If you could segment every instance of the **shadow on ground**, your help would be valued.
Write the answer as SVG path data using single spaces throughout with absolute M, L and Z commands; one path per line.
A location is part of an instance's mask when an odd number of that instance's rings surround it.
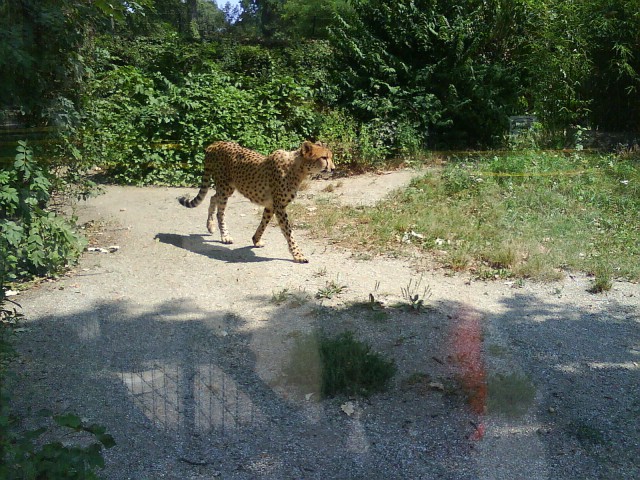
M 251 329 L 246 319 L 227 311 L 201 311 L 186 300 L 171 300 L 147 312 L 127 302 L 101 302 L 91 309 L 66 316 L 50 315 L 28 323 L 30 333 L 19 342 L 22 361 L 15 397 L 22 414 L 45 407 L 55 412 L 74 411 L 108 427 L 119 445 L 107 453 L 106 478 L 190 478 L 194 475 L 229 478 L 429 478 L 478 479 L 476 441 L 471 437 L 479 416 L 461 402 L 452 403 L 439 391 L 408 388 L 406 379 L 416 373 L 455 370 L 457 360 L 449 351 L 452 340 L 458 333 L 454 321 L 459 311 L 472 310 L 504 331 L 506 341 L 492 349 L 493 338 L 483 338 L 483 355 L 515 357 L 536 389 L 538 401 L 533 408 L 545 430 L 537 432 L 545 446 L 550 478 L 611 478 L 638 478 L 640 471 L 637 455 L 640 408 L 640 390 L 638 311 L 623 307 L 595 312 L 543 303 L 534 296 L 516 295 L 505 300 L 506 313 L 495 316 L 456 302 L 436 303 L 423 313 L 388 311 L 387 317 L 368 312 L 366 303 L 337 308 L 298 303 L 275 306 L 261 329 Z M 254 346 L 260 338 L 285 358 L 296 331 L 294 322 L 302 315 L 316 315 L 312 323 L 332 332 L 348 329 L 397 362 L 400 371 L 392 389 L 360 404 L 359 414 L 349 417 L 338 408 L 345 399 L 297 404 L 262 379 L 257 367 L 262 352 Z M 196 252 L 213 247 L 200 236 L 165 236 L 160 240 Z M 247 261 L 226 248 L 218 255 L 224 261 Z M 514 440 L 513 451 L 525 457 L 529 452 L 520 452 Z M 488 422 L 501 412 L 487 412 Z M 523 472 L 512 472 L 517 479 Z
M 246 263 L 276 261 L 294 261 L 289 258 L 285 259 L 263 257 L 256 254 L 260 249 L 250 246 L 235 248 L 226 247 L 222 242 L 214 240 L 211 235 L 204 235 L 196 234 L 184 235 L 168 233 L 158 233 L 154 238 L 162 243 L 169 244 L 207 257 L 229 263 Z

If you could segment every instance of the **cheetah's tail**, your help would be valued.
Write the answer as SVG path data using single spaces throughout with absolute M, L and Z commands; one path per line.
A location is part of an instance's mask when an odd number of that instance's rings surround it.
M 202 203 L 208 192 L 210 186 L 203 185 L 200 189 L 198 195 L 191 200 L 188 200 L 188 198 L 183 196 L 183 197 L 178 198 L 179 203 L 184 206 L 188 208 L 192 208 L 196 207 Z
M 205 167 L 199 191 L 196 197 L 189 201 L 185 196 L 178 198 L 180 204 L 188 208 L 193 208 L 199 206 L 206 196 L 212 184 L 212 180 L 210 170 L 208 166 L 211 164 L 215 150 L 220 142 L 217 142 L 210 145 L 206 148 L 205 161 Z

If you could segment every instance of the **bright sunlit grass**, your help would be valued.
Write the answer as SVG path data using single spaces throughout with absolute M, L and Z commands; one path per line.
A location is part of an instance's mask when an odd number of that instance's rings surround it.
M 594 274 L 605 271 L 612 278 L 640 279 L 640 165 L 637 158 L 541 152 L 520 152 L 475 158 L 467 157 L 453 158 L 445 165 L 414 181 L 409 187 L 372 208 L 342 208 L 336 216 L 336 207 L 331 208 L 331 222 L 320 221 L 322 233 L 355 247 L 398 252 L 406 248 L 408 241 L 425 252 L 433 252 L 441 263 L 455 270 L 472 270 L 482 277 L 528 277 L 540 280 L 561 278 L 564 270 L 579 270 Z

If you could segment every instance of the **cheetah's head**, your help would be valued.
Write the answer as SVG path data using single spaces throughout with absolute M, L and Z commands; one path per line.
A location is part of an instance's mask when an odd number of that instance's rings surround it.
M 323 172 L 329 173 L 336 169 L 332 159 L 332 153 L 326 146 L 319 142 L 313 143 L 309 141 L 305 141 L 301 146 L 301 151 L 305 167 L 307 168 L 312 175 Z

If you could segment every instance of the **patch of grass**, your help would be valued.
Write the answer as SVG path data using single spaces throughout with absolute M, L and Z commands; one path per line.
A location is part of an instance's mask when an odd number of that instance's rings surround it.
M 372 352 L 370 346 L 355 339 L 353 332 L 346 332 L 335 337 L 329 337 L 319 332 L 297 339 L 291 354 L 291 359 L 285 371 L 289 382 L 301 387 L 305 393 L 316 393 L 325 398 L 341 394 L 366 396 L 385 389 L 396 370 L 394 362 L 386 359 L 376 352 Z
M 640 280 L 640 179 L 640 165 L 635 158 L 624 156 L 575 154 L 535 151 L 526 151 L 479 157 L 450 158 L 445 166 L 435 167 L 423 177 L 414 180 L 405 190 L 392 195 L 376 206 L 354 208 L 333 206 L 329 212 L 319 207 L 316 217 L 329 216 L 323 220 L 315 218 L 313 231 L 359 251 L 399 253 L 418 250 L 433 252 L 438 261 L 454 270 L 469 270 L 487 278 L 531 278 L 544 281 L 560 279 L 566 270 L 594 272 L 598 267 L 609 272 L 609 277 Z M 410 245 L 401 241 L 407 232 L 413 232 Z
M 487 403 L 488 412 L 499 413 L 509 416 L 524 415 L 533 402 L 535 394 L 535 388 L 529 378 L 523 375 L 514 373 L 507 375 L 494 375 L 489 377 L 487 383 L 488 394 Z
M 595 294 L 610 291 L 613 285 L 613 284 L 611 271 L 609 265 L 605 263 L 600 265 L 596 267 L 594 274 L 594 279 L 588 291 Z
M 499 345 L 495 344 L 492 344 L 488 345 L 487 350 L 491 355 L 497 357 L 502 358 L 506 357 L 508 353 L 508 349 L 506 347 Z
M 289 306 L 293 308 L 300 307 L 304 305 L 310 300 L 310 296 L 307 292 L 300 288 L 298 291 L 291 293 L 289 300 Z
M 313 273 L 313 276 L 316 277 L 323 277 L 327 275 L 327 270 L 326 265 L 325 267 L 321 267 L 320 269 Z
M 345 285 L 341 285 L 335 281 L 331 280 L 326 282 L 324 287 L 320 288 L 315 295 L 317 299 L 330 299 L 337 295 L 341 293 L 347 288 Z
M 285 303 L 292 307 L 299 307 L 305 304 L 309 299 L 308 293 L 301 289 L 297 291 L 291 291 L 287 288 L 283 288 L 283 289 L 273 292 L 269 303 L 279 306 Z
M 272 292 L 272 296 L 270 300 L 270 303 L 277 305 L 281 305 L 282 304 L 289 298 L 290 294 L 288 289 L 287 288 L 283 288 L 283 289 L 276 291 Z
M 448 255 L 445 261 L 446 266 L 457 272 L 463 271 L 467 269 L 473 260 L 472 256 L 469 252 L 467 248 L 452 248 L 448 253 Z

